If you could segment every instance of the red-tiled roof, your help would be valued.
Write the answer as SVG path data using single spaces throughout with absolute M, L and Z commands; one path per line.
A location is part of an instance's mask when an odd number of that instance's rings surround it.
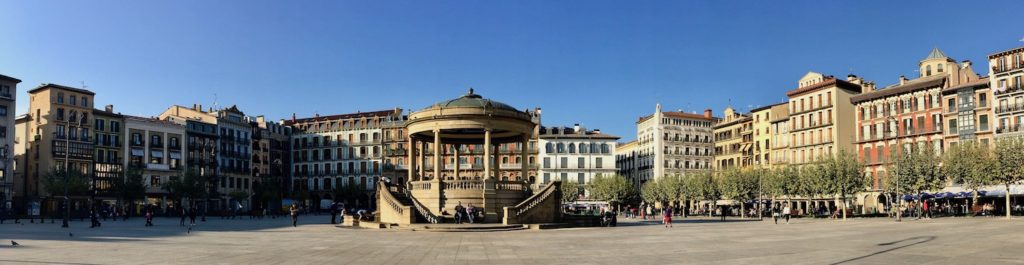
M 341 114 L 324 116 L 315 117 L 301 118 L 293 120 L 286 120 L 284 125 L 291 125 L 301 123 L 320 121 L 336 120 L 345 119 L 357 118 L 370 117 L 378 117 L 391 115 L 396 114 L 396 110 L 380 110 L 382 111 L 361 112 L 345 114 Z
M 866 93 L 857 95 L 851 97 L 851 103 L 856 104 L 862 102 L 895 95 L 912 92 L 923 89 L 943 86 L 946 80 L 946 76 L 938 76 L 924 77 L 912 80 L 902 85 L 881 89 Z
M 1007 50 L 1002 51 L 991 54 L 987 57 L 990 59 L 994 59 L 996 57 L 1002 56 L 1006 55 L 1020 52 L 1024 52 L 1024 45 L 1020 47 L 1014 48 Z

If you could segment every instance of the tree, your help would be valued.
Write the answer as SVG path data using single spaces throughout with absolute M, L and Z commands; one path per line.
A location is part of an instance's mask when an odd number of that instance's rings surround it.
M 195 200 L 205 195 L 206 191 L 205 185 L 207 182 L 206 177 L 193 170 L 187 170 L 183 172 L 175 179 L 165 183 L 162 187 L 165 190 L 169 193 L 170 197 L 179 201 L 179 205 L 184 205 L 180 203 L 186 199 L 193 205 Z
M 902 194 L 907 192 L 915 194 L 920 199 L 923 192 L 940 189 L 944 187 L 946 182 L 944 176 L 940 172 L 940 159 L 935 153 L 933 148 L 926 147 L 924 148 L 915 148 L 899 156 L 894 162 L 894 172 L 897 176 L 888 180 L 893 189 L 898 186 L 897 194 Z M 917 204 L 918 212 L 920 218 L 921 208 L 921 204 Z
M 142 172 L 140 169 L 129 169 L 128 171 L 122 172 L 115 177 L 112 182 L 112 189 L 117 198 L 126 204 L 126 207 L 133 205 L 137 201 L 142 199 L 145 197 L 146 189 L 143 179 Z M 130 215 L 132 211 L 128 209 L 128 214 Z
M 819 163 L 815 164 L 809 164 L 801 166 L 797 170 L 796 186 L 794 194 L 808 199 L 821 198 L 822 196 L 828 188 L 829 182 L 824 177 L 825 175 L 822 168 L 823 166 Z M 812 213 L 814 209 L 810 209 L 804 213 Z
M 47 173 L 42 180 L 44 186 L 47 192 L 52 196 L 57 195 L 62 197 L 65 192 L 65 187 L 67 187 L 67 194 L 70 196 L 81 196 L 88 195 L 91 185 L 91 180 L 88 176 L 77 170 L 70 170 L 70 171 L 57 168 Z
M 568 193 L 570 192 L 563 192 L 563 196 L 561 196 L 561 201 L 563 204 L 566 203 L 574 203 L 579 198 L 578 194 L 581 194 L 577 192 Z M 569 181 L 564 182 L 561 187 L 583 187 L 574 180 L 567 180 Z
M 607 201 L 612 207 L 616 207 L 620 203 L 636 196 L 636 190 L 631 182 L 625 179 L 624 177 L 616 175 L 601 175 L 592 179 L 590 184 L 588 187 L 591 197 L 595 199 Z
M 857 192 L 865 190 L 867 183 L 867 179 L 864 174 L 864 165 L 857 158 L 854 154 L 845 150 L 841 150 L 836 155 L 828 157 L 824 160 L 822 173 L 824 173 L 825 180 L 831 180 L 830 184 L 826 185 L 828 193 L 835 195 L 842 203 L 842 212 L 843 220 L 847 219 L 846 208 L 848 200 L 847 195 L 855 194 Z
M 994 167 L 993 182 L 1003 185 L 1006 193 L 1006 198 L 1005 200 L 1006 206 L 1005 210 L 1007 219 L 1011 217 L 1010 185 L 1020 182 L 1024 179 L 1024 149 L 1024 138 L 1012 138 L 1000 140 L 997 144 L 995 151 L 995 158 Z
M 653 203 L 665 201 L 665 198 L 661 187 L 662 182 L 659 178 L 654 180 L 648 181 L 641 186 L 640 192 L 640 196 L 643 201 Z
M 798 169 L 795 167 L 790 165 L 786 165 L 779 168 L 769 170 L 765 175 L 764 180 L 764 193 L 773 199 L 775 199 L 780 196 L 786 197 L 787 205 L 790 201 L 792 196 L 795 195 L 798 187 L 799 177 Z
M 685 179 L 685 185 L 694 198 L 700 200 L 705 200 L 710 201 L 709 207 L 715 207 L 718 199 L 722 198 L 722 194 L 717 182 L 712 172 L 701 172 Z M 712 211 L 709 208 L 708 215 L 711 216 Z
M 973 141 L 969 141 L 951 147 L 942 155 L 942 165 L 941 170 L 946 178 L 960 184 L 965 188 L 972 191 L 972 205 L 978 204 L 978 192 L 982 186 L 989 185 L 993 182 L 992 178 L 995 161 L 991 151 L 987 147 Z
M 756 198 L 758 190 L 758 180 L 756 175 L 753 171 L 749 170 L 730 169 L 723 172 L 722 173 L 718 183 L 721 188 L 721 193 L 722 197 L 736 201 L 740 204 L 741 217 L 746 218 L 745 204 L 748 201 Z
M 235 202 L 240 204 L 242 201 L 246 200 L 249 196 L 248 192 L 242 191 L 233 191 L 228 194 L 229 197 L 235 201 Z

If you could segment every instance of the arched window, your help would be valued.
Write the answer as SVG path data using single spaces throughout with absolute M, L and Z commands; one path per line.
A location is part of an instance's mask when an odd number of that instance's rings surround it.
M 937 73 L 942 73 L 943 71 L 943 64 L 938 64 L 937 67 Z
M 576 147 L 574 143 L 570 143 L 568 146 L 568 153 L 572 154 L 576 152 Z
M 599 148 L 597 144 L 591 144 L 590 147 L 590 153 L 599 153 L 598 147 Z
M 581 154 L 585 154 L 589 152 L 588 147 L 586 143 L 581 143 L 579 146 L 579 151 Z
M 559 143 L 555 146 L 557 147 L 557 152 L 560 153 L 564 153 L 565 151 L 565 145 L 563 143 Z
M 930 76 L 931 74 L 931 65 L 927 65 L 925 69 L 926 69 L 926 75 L 924 76 Z
M 554 153 L 553 146 L 553 144 L 551 143 L 546 143 L 545 147 L 546 153 Z

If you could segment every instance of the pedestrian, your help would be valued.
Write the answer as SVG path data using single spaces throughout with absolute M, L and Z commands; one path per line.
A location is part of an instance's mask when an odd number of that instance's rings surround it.
M 922 204 L 923 212 L 921 216 L 926 217 L 929 219 L 931 219 L 930 209 L 929 208 L 929 204 L 927 200 L 923 200 Z
M 297 227 L 298 211 L 298 207 L 297 205 L 293 203 L 290 208 L 290 213 L 292 220 L 293 227 Z
M 188 213 L 190 221 L 190 225 L 193 226 L 195 225 L 195 222 L 197 214 L 197 210 L 195 206 L 194 206 L 189 209 Z
M 330 207 L 331 223 L 332 224 L 336 224 L 336 219 L 338 212 L 338 207 L 337 203 L 332 203 Z
M 148 226 L 153 226 L 152 220 L 153 218 L 153 213 L 152 209 L 147 209 L 145 215 L 145 226 L 150 227 Z
M 180 216 L 180 226 L 185 226 L 185 222 L 186 218 L 188 215 L 187 210 L 185 207 L 181 207 Z
M 668 228 L 672 228 L 672 208 L 670 207 L 665 207 L 662 214 L 663 216 L 663 224 Z
M 785 220 L 786 224 L 789 224 L 791 210 L 789 205 L 787 204 L 783 209 L 783 210 L 782 214 Z
M 457 205 L 455 207 L 455 220 L 456 224 L 461 224 L 465 215 L 465 210 L 466 210 L 464 206 L 463 207 L 460 200 Z
M 777 225 L 778 224 L 779 214 L 779 210 L 777 205 L 774 205 L 771 209 L 772 214 L 774 223 Z
M 470 224 L 474 223 L 476 215 L 476 210 L 472 203 L 469 203 L 467 209 L 466 208 L 467 218 Z

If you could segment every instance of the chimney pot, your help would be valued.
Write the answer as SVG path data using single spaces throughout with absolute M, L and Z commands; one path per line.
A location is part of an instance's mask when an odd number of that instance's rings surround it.
M 114 106 L 115 105 L 109 104 L 105 106 L 105 111 L 108 112 L 113 112 Z
M 712 118 L 713 113 L 711 109 L 705 109 L 704 113 L 704 117 L 707 118 Z

